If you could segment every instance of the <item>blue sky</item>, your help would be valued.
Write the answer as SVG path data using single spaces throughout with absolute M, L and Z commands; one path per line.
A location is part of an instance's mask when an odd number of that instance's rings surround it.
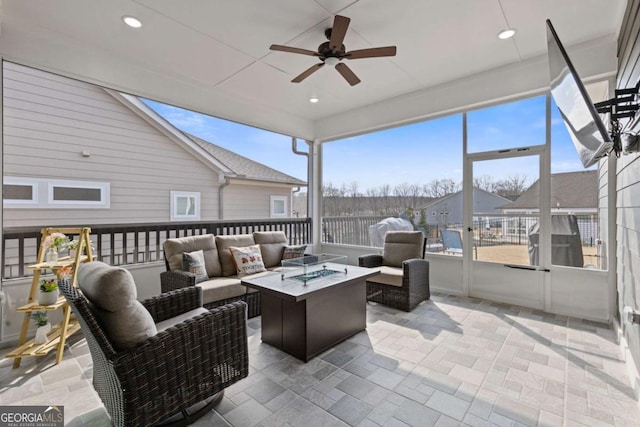
M 403 183 L 424 185 L 436 179 L 448 178 L 458 182 L 462 182 L 462 114 L 442 118 L 330 142 L 324 145 L 324 182 L 339 186 L 357 182 L 360 191 L 387 184 L 392 187 Z M 274 133 L 151 101 L 145 100 L 147 104 L 171 123 L 182 130 L 300 179 L 306 180 L 306 159 L 291 152 L 291 137 Z M 469 152 L 543 144 L 545 136 L 545 96 L 531 98 L 474 111 L 468 113 Z M 552 119 L 552 173 L 584 170 L 554 104 Z M 529 157 L 504 161 L 479 164 L 474 169 L 474 175 L 488 175 L 497 180 L 516 175 L 526 175 L 530 185 L 538 176 L 538 164 Z M 301 140 L 298 148 L 306 151 L 306 146 Z

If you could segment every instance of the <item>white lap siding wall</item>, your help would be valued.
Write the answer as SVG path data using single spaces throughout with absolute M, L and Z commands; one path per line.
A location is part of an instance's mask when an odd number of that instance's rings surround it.
M 8 208 L 4 210 L 4 227 L 27 226 L 170 222 L 170 191 L 201 192 L 201 220 L 218 219 L 218 173 L 172 140 L 101 88 L 90 84 L 10 63 L 4 61 L 4 175 L 9 176 L 103 182 L 110 183 L 110 206 L 105 209 L 61 208 L 23 209 Z

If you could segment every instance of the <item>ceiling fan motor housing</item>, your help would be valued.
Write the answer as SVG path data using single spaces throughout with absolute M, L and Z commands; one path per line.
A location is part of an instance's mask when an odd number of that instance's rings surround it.
M 342 48 L 333 52 L 329 42 L 325 42 L 318 46 L 318 51 L 320 58 L 337 57 L 339 58 L 345 56 L 346 50 L 344 43 L 341 47 Z

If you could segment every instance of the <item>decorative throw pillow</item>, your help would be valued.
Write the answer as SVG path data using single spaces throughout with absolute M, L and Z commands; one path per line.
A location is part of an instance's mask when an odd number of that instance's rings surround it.
M 252 246 L 240 247 L 229 247 L 237 272 L 237 276 L 243 276 L 260 272 L 266 271 L 262 258 L 259 245 L 250 245 Z
M 299 258 L 304 256 L 307 245 L 298 245 L 296 246 L 286 246 L 285 245 L 282 259 L 284 260 L 288 260 L 296 258 Z
M 209 280 L 205 266 L 204 255 L 203 250 L 199 250 L 192 252 L 183 252 L 183 271 L 186 271 L 195 274 L 195 282 L 198 283 Z

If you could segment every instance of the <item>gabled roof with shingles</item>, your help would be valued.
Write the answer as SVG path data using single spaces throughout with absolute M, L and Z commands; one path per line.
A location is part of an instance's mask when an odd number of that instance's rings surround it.
M 221 147 L 210 142 L 187 133 L 182 132 L 197 144 L 230 169 L 234 174 L 235 178 L 285 184 L 299 186 L 307 186 L 306 182 L 286 174 Z
M 589 208 L 596 209 L 598 202 L 598 182 L 596 170 L 551 174 L 551 207 L 563 209 L 572 208 Z M 539 209 L 539 204 L 538 198 L 539 192 L 539 180 L 537 180 L 512 203 L 504 205 L 502 209 Z
M 446 201 L 455 197 L 462 197 L 463 190 L 456 191 L 458 192 L 448 194 L 432 200 L 426 204 L 420 207 L 420 208 L 428 210 L 430 207 L 438 205 Z M 485 195 L 496 199 L 497 203 L 501 203 L 503 201 L 508 203 L 509 199 L 503 196 L 488 192 L 482 189 L 473 186 L 473 198 L 475 199 L 479 197 L 484 194 Z

